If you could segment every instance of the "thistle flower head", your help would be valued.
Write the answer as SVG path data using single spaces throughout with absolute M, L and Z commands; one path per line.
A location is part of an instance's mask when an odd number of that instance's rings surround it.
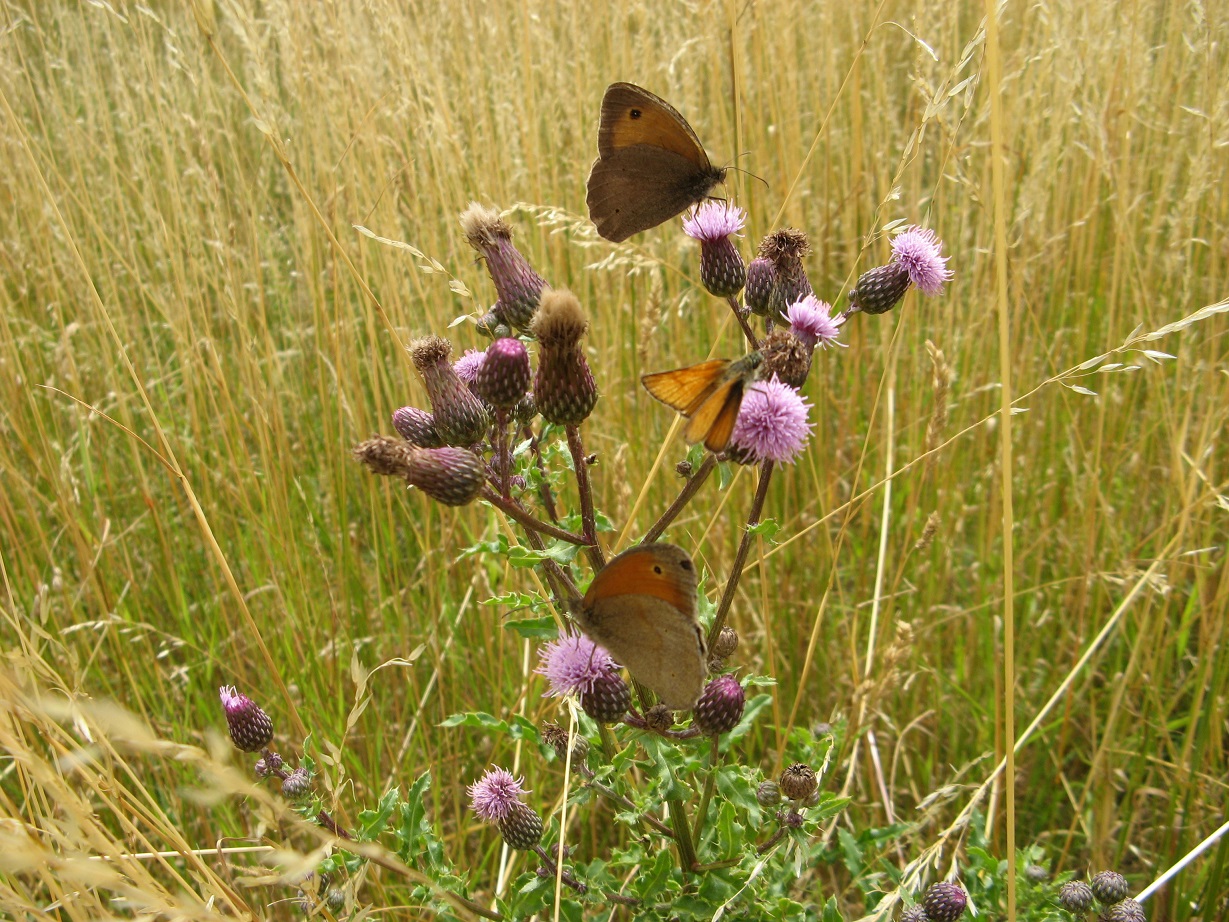
M 723 675 L 710 681 L 701 694 L 693 710 L 693 722 L 706 737 L 729 732 L 737 726 L 742 717 L 745 706 L 745 692 L 736 678 L 731 675 Z
M 516 778 L 509 772 L 501 768 L 495 768 L 486 771 L 478 781 L 467 787 L 467 792 L 470 796 L 472 808 L 482 820 L 497 823 L 509 815 L 527 791 L 523 786 L 524 777 Z
M 708 200 L 695 208 L 684 221 L 684 232 L 701 243 L 701 281 L 710 293 L 719 297 L 732 297 L 742 290 L 747 280 L 747 266 L 730 236 L 742 230 L 746 220 L 746 212 L 726 201 Z
M 486 351 L 467 349 L 465 353 L 452 364 L 453 369 L 459 379 L 465 384 L 472 387 L 477 377 L 479 371 L 483 365 L 486 357 Z
M 756 459 L 787 463 L 793 463 L 804 449 L 810 436 L 812 426 L 808 421 L 809 404 L 793 389 L 775 377 L 767 381 L 759 381 L 747 387 L 731 439 L 732 446 L 747 452 Z
M 534 671 L 545 676 L 549 683 L 547 696 L 562 697 L 570 694 L 588 692 L 598 679 L 618 668 L 607 651 L 582 634 L 567 632 L 561 632 L 558 638 L 543 645 L 539 651 L 539 667 Z
M 944 284 L 953 277 L 953 272 L 946 267 L 949 257 L 941 256 L 942 242 L 932 229 L 910 226 L 892 240 L 892 261 L 901 264 L 907 269 L 911 283 L 927 295 L 936 295 L 940 293 Z
M 229 734 L 235 746 L 244 752 L 256 752 L 268 746 L 273 737 L 273 725 L 267 714 L 250 698 L 237 692 L 235 686 L 224 686 L 218 689 L 228 727 Z
M 433 414 L 415 407 L 407 406 L 394 411 L 392 421 L 395 429 L 408 442 L 417 447 L 427 448 L 442 447 L 444 443 L 435 426 Z
M 490 422 L 488 413 L 480 401 L 461 380 L 450 363 L 451 344 L 439 336 L 428 336 L 411 343 L 409 349 L 414 365 L 422 377 L 432 405 L 434 424 L 439 435 L 447 445 L 466 446 L 479 442 L 483 437 Z
M 498 293 L 498 307 L 494 312 L 499 319 L 520 330 L 527 330 L 547 284 L 512 243 L 512 228 L 495 210 L 473 202 L 461 216 L 461 225 L 469 243 L 484 256 L 493 282 Z
M 485 359 L 476 376 L 474 386 L 479 396 L 494 407 L 506 409 L 515 407 L 528 392 L 532 377 L 530 361 L 525 345 L 517 338 L 501 338 L 494 341 L 484 353 Z
M 833 317 L 831 305 L 812 295 L 808 295 L 789 305 L 786 311 L 786 318 L 789 322 L 791 331 L 809 348 L 824 347 L 831 345 L 846 345 L 836 342 L 840 327 L 844 320 L 841 316 Z
M 964 912 L 968 901 L 967 895 L 960 885 L 952 881 L 933 883 L 926 891 L 922 903 L 931 922 L 956 922 Z
M 594 379 L 579 342 L 589 326 L 579 302 L 571 292 L 564 290 L 549 290 L 542 296 L 540 308 L 534 318 L 531 329 L 541 346 L 533 389 L 538 412 L 550 422 L 567 425 L 577 425 L 590 415 L 599 397 Z
M 782 795 L 786 798 L 793 801 L 804 801 L 818 789 L 818 779 L 814 770 L 804 763 L 794 763 L 784 769 L 780 777 L 779 782 Z
M 779 312 L 778 304 L 781 300 L 776 283 L 776 269 L 771 259 L 758 255 L 748 266 L 744 297 L 747 308 L 752 312 L 761 316 L 771 316 Z

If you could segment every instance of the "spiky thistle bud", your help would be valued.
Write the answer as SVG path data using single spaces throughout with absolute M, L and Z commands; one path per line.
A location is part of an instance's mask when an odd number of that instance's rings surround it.
M 273 738 L 273 726 L 270 718 L 253 700 L 237 692 L 234 686 L 224 686 L 219 689 L 220 699 L 223 707 L 230 737 L 235 746 L 244 752 L 257 752 L 267 747 Z
M 538 307 L 546 283 L 512 243 L 512 228 L 495 210 L 482 206 L 475 202 L 461 215 L 460 221 L 468 242 L 483 255 L 498 295 L 497 317 L 519 330 L 527 330 Z
M 1138 901 L 1130 898 L 1125 898 L 1105 909 L 1099 916 L 1099 922 L 1147 922 L 1147 918 L 1142 906 Z
M 818 779 L 814 770 L 804 763 L 794 763 L 785 769 L 781 774 L 779 783 L 783 796 L 792 801 L 804 801 L 817 789 Z
M 742 230 L 746 220 L 746 214 L 742 209 L 723 201 L 709 200 L 699 205 L 684 221 L 684 232 L 701 242 L 701 281 L 709 292 L 718 297 L 732 297 L 744 288 L 747 277 L 746 264 L 730 236 Z
M 513 332 L 511 325 L 502 317 L 501 306 L 497 300 L 492 309 L 478 319 L 476 325 L 478 332 L 493 340 L 511 336 Z
M 777 289 L 774 264 L 770 259 L 760 256 L 752 260 L 747 269 L 744 298 L 747 308 L 757 315 L 768 317 L 776 315 L 785 304 Z
M 1063 884 L 1059 891 L 1058 900 L 1061 906 L 1069 912 L 1079 915 L 1087 912 L 1092 906 L 1094 899 L 1094 893 L 1087 882 L 1079 880 L 1072 880 Z
M 282 794 L 292 800 L 298 799 L 310 793 L 311 787 L 311 776 L 305 767 L 299 766 L 282 781 Z
M 901 264 L 893 262 L 867 271 L 860 276 L 854 289 L 849 292 L 849 299 L 852 308 L 870 314 L 881 314 L 890 310 L 901 300 L 908 289 L 910 280 L 907 268 Z
M 416 447 L 427 448 L 443 447 L 444 442 L 436 429 L 433 414 L 415 407 L 407 406 L 394 411 L 392 419 L 393 424 L 399 434 Z
M 933 883 L 926 891 L 923 901 L 927 916 L 933 922 L 956 922 L 964 912 L 968 901 L 967 895 L 961 886 L 953 881 Z
M 422 377 L 430 399 L 436 429 L 446 445 L 463 446 L 473 445 L 482 439 L 490 422 L 489 415 L 481 402 L 459 378 L 450 363 L 451 344 L 439 336 L 429 336 L 411 343 L 410 351 L 413 362 Z
M 723 659 L 727 659 L 734 653 L 738 646 L 739 638 L 737 631 L 728 625 L 723 627 L 715 641 L 711 653 Z
M 1043 866 L 1036 864 L 1028 864 L 1025 869 L 1025 876 L 1027 880 L 1033 883 L 1042 883 L 1050 877 L 1048 869 Z
M 745 693 L 740 683 L 731 674 L 715 678 L 709 682 L 701 694 L 693 709 L 693 722 L 706 737 L 729 732 L 737 726 L 742 717 L 745 705 Z
M 583 711 L 599 723 L 608 724 L 620 722 L 631 706 L 632 701 L 630 688 L 620 673 L 612 668 L 605 670 L 591 681 L 589 688 L 581 692 L 580 701 Z
M 502 338 L 495 341 L 487 348 L 484 361 L 477 371 L 473 385 L 479 396 L 492 406 L 505 409 L 513 408 L 526 396 L 531 382 L 532 374 L 529 356 L 525 346 L 518 338 Z
M 526 424 L 532 421 L 537 414 L 537 407 L 533 392 L 529 390 L 512 409 L 512 416 L 519 423 Z
M 598 391 L 591 371 L 580 346 L 581 339 L 587 329 L 587 321 L 579 302 L 571 292 L 564 290 L 549 290 L 543 294 L 540 307 L 533 320 L 532 331 L 541 346 L 534 386 L 534 396 L 538 411 L 549 422 L 567 425 L 578 425 L 590 415 L 598 399 Z
M 543 831 L 543 820 L 533 809 L 523 802 L 517 801 L 510 807 L 505 815 L 497 821 L 498 828 L 504 840 L 511 848 L 519 850 L 530 850 L 539 844 Z
M 806 233 L 792 228 L 785 228 L 767 235 L 761 242 L 758 251 L 759 256 L 769 259 L 774 266 L 775 290 L 775 300 L 779 311 L 786 306 L 814 293 L 801 259 L 809 253 L 810 248 Z
M 1104 870 L 1095 875 L 1090 882 L 1092 891 L 1098 902 L 1104 905 L 1109 905 L 1117 902 L 1125 898 L 1129 891 L 1129 884 L 1124 876 L 1112 870 Z
M 782 799 L 782 795 L 780 787 L 776 782 L 770 781 L 764 781 L 757 787 L 755 796 L 757 801 L 760 805 L 765 807 L 774 806 L 780 803 Z
M 486 473 L 481 459 L 472 452 L 463 448 L 445 447 L 443 448 L 417 450 L 410 456 L 405 478 L 410 485 L 414 486 L 444 505 L 453 506 L 466 505 L 478 497 L 486 481 Z
M 929 918 L 927 915 L 924 907 L 920 905 L 917 905 L 907 908 L 902 911 L 899 922 L 929 922 Z

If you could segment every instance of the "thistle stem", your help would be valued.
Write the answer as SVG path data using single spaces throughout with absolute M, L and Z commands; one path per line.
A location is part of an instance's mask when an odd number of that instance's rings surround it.
M 583 542 L 595 573 L 605 566 L 604 555 L 597 541 L 596 532 L 596 516 L 588 467 L 579 428 L 575 425 L 566 425 L 568 445 L 573 459 L 581 508 Z
M 487 485 L 481 492 L 481 497 L 511 518 L 528 529 L 579 546 L 587 545 L 584 537 L 551 524 L 543 522 L 535 517 L 515 500 L 506 499 Z
M 700 488 L 717 465 L 716 456 L 711 452 L 706 454 L 700 468 L 693 472 L 676 498 L 649 530 L 642 539 L 640 543 L 651 543 L 659 539 L 668 527 L 677 517 Z
M 754 350 L 759 348 L 759 342 L 756 337 L 747 320 L 747 314 L 740 304 L 737 296 L 731 296 L 727 299 L 734 314 L 739 323 L 751 349 Z
M 748 516 L 747 521 L 725 589 L 708 635 L 708 643 L 711 647 L 723 628 L 745 565 L 753 535 L 752 530 L 760 521 L 774 465 L 772 460 L 764 460 L 761 465 L 759 483 Z
M 700 804 L 695 820 L 693 835 L 694 841 L 700 842 L 708 807 L 715 789 L 715 781 L 720 760 L 719 739 L 718 735 L 712 735 L 710 739 L 709 770 L 705 781 L 705 785 Z

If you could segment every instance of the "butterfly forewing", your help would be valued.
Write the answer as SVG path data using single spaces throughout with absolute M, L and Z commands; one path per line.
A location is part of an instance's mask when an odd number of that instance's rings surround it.
M 641 380 L 650 395 L 686 416 L 694 414 L 715 391 L 722 385 L 725 373 L 731 362 L 725 359 L 714 359 L 685 368 L 643 375 Z

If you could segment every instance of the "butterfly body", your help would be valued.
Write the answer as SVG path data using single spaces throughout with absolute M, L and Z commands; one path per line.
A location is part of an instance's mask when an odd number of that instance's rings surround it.
M 705 198 L 714 186 L 724 181 L 726 170 L 713 167 L 703 147 L 689 124 L 669 103 L 649 91 L 629 83 L 611 83 L 603 97 L 598 139 L 598 159 L 594 162 L 587 184 L 587 199 L 590 215 L 602 237 L 618 243 L 641 231 L 658 225 Z
M 644 375 L 641 380 L 651 395 L 688 418 L 683 437 L 689 442 L 703 442 L 707 449 L 714 452 L 724 451 L 728 446 L 736 423 L 746 385 L 754 380 L 763 358 L 759 352 L 753 352 L 737 360 L 715 359 L 684 368 Z
M 703 689 L 707 674 L 707 656 L 703 630 L 696 616 L 698 578 L 690 557 L 678 546 L 662 543 L 636 546 L 613 558 L 595 577 L 583 599 L 573 607 L 572 615 L 586 635 L 603 647 L 639 681 L 656 693 L 663 703 L 674 710 L 691 708 Z

